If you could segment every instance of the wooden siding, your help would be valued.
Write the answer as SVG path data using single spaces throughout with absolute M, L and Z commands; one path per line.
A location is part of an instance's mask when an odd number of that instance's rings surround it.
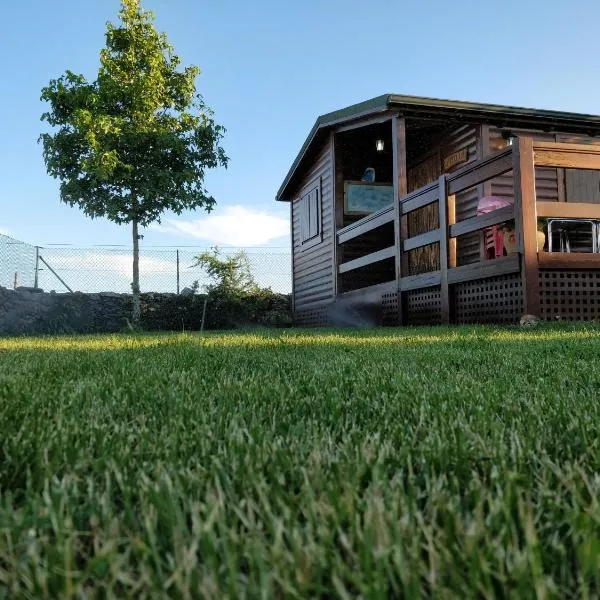
M 303 177 L 292 204 L 293 273 L 294 287 L 294 309 L 297 311 L 334 300 L 333 262 L 334 258 L 333 195 L 332 164 L 333 158 L 329 139 L 318 153 L 310 168 Z M 302 246 L 300 229 L 301 225 L 299 205 L 299 199 L 309 188 L 320 177 L 321 204 L 322 242 L 307 248 Z
M 443 151 L 443 155 L 449 155 L 464 148 L 468 149 L 468 162 L 481 158 L 478 146 L 478 126 L 470 125 L 463 125 L 453 130 L 447 138 Z M 481 186 L 477 186 L 456 194 L 455 201 L 456 220 L 460 221 L 476 214 L 477 204 L 481 190 Z M 465 235 L 456 242 L 457 264 L 464 264 L 467 255 L 479 254 L 479 239 L 477 235 Z M 458 169 L 464 165 L 457 165 Z

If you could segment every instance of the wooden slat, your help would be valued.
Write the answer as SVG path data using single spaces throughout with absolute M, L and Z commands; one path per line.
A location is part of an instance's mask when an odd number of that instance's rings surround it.
M 508 206 L 477 217 L 466 219 L 455 224 L 450 227 L 450 236 L 454 238 L 466 234 L 499 224 L 509 220 L 514 219 L 514 206 Z
M 381 300 L 381 295 L 384 294 L 393 292 L 397 290 L 397 283 L 394 281 L 391 281 L 373 285 L 339 294 L 339 299 L 351 298 L 355 298 L 363 300 Z
M 403 292 L 412 290 L 440 285 L 441 279 L 440 271 L 433 271 L 426 273 L 405 277 L 400 280 L 400 290 Z
M 436 242 L 439 242 L 441 238 L 441 229 L 436 229 L 404 240 L 403 245 L 403 251 L 408 252 L 417 248 L 429 245 Z
M 520 269 L 520 257 L 517 255 L 488 260 L 453 268 L 448 271 L 448 283 L 452 284 L 481 279 L 518 272 Z
M 338 238 L 338 243 L 341 244 L 355 238 L 394 220 L 394 206 L 391 205 L 369 215 L 339 230 L 337 234 Z
M 513 168 L 512 159 L 512 148 L 509 148 L 479 161 L 472 163 L 448 176 L 448 194 L 456 194 L 464 190 L 477 185 L 485 181 L 496 177 L 505 173 Z
M 449 195 L 447 200 L 448 208 L 447 212 L 449 232 L 448 247 L 448 267 L 453 268 L 457 266 L 457 243 L 456 238 L 451 236 L 452 227 L 456 222 L 456 199 L 455 195 Z
M 538 255 L 538 263 L 540 268 L 559 269 L 600 269 L 600 254 L 594 253 L 556 253 L 540 252 Z
M 537 202 L 537 217 L 569 218 L 600 219 L 600 205 L 588 203 L 560 202 Z
M 366 266 L 395 256 L 395 246 L 391 246 L 384 249 L 364 256 L 342 264 L 339 267 L 339 272 L 340 274 Z
M 450 295 L 448 281 L 448 201 L 446 175 L 441 175 L 439 179 L 439 199 L 440 249 L 440 269 L 441 303 L 441 323 L 450 323 Z
M 540 316 L 539 284 L 539 274 L 537 254 L 537 226 L 535 192 L 535 174 L 532 137 L 519 137 L 514 147 L 514 153 L 515 209 L 515 218 L 518 247 L 521 253 L 521 271 L 523 280 L 524 296 L 524 313 Z
M 535 162 L 536 166 L 558 167 L 582 169 L 600 170 L 600 152 L 587 152 L 567 151 L 563 148 L 555 150 L 539 150 L 535 152 Z
M 402 243 L 404 238 L 402 234 L 400 199 L 407 195 L 407 160 L 406 137 L 406 119 L 395 116 L 392 120 L 393 177 L 394 193 L 394 229 L 395 259 L 395 282 L 398 293 L 398 321 L 401 326 L 406 323 L 403 298 L 399 288 L 399 282 L 407 267 L 406 255 L 402 251 Z
M 535 152 L 540 151 L 562 151 L 579 152 L 600 154 L 600 146 L 598 145 L 598 139 L 589 139 L 587 143 L 570 143 L 558 141 L 546 141 L 533 139 L 533 148 Z
M 437 201 L 439 198 L 439 188 L 436 180 L 434 183 L 424 186 L 400 199 L 401 214 L 405 215 L 417 209 Z

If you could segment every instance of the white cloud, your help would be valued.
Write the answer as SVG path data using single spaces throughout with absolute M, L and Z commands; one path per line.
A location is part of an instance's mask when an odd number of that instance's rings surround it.
M 249 209 L 239 205 L 225 207 L 197 220 L 167 220 L 165 224 L 151 226 L 155 230 L 170 234 L 183 235 L 207 241 L 216 244 L 247 247 L 264 245 L 273 240 L 289 235 L 289 224 L 288 219 L 262 212 Z
M 79 271 L 91 273 L 101 271 L 108 271 L 132 279 L 132 254 L 126 254 L 107 252 L 103 253 L 83 252 L 84 253 L 67 255 L 53 254 L 49 260 L 51 265 L 58 270 Z M 140 255 L 139 261 L 140 275 L 149 274 L 174 273 L 174 262 Z

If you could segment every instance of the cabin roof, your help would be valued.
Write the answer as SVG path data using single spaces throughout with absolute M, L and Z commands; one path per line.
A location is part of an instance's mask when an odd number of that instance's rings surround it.
M 332 127 L 381 112 L 392 111 L 402 116 L 425 117 L 437 116 L 460 117 L 466 120 L 505 127 L 526 127 L 551 131 L 600 135 L 600 116 L 560 111 L 517 107 L 392 94 L 386 94 L 319 116 L 289 170 L 276 195 L 277 201 L 287 201 L 291 199 L 288 194 L 298 175 L 302 171 L 311 150 L 325 135 Z

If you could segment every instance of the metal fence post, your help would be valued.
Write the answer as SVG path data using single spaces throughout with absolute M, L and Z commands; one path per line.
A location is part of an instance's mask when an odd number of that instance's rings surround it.
M 176 283 L 177 291 L 177 295 L 179 295 L 180 291 L 180 262 L 179 249 L 177 249 L 176 252 L 176 259 L 177 279 L 177 285 Z
M 35 263 L 34 284 L 34 288 L 37 289 L 38 287 L 38 283 L 39 263 L 39 246 L 35 246 L 36 256 Z

